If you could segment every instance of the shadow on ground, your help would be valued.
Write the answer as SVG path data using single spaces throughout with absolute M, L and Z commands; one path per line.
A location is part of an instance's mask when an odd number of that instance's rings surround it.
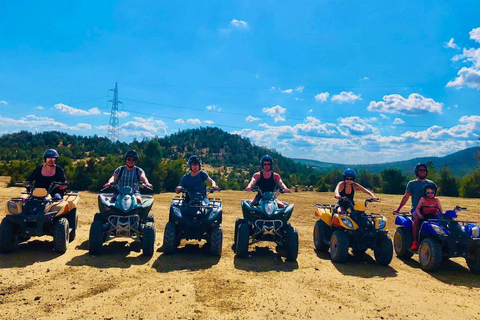
M 294 270 L 298 269 L 298 263 L 295 261 L 287 261 L 284 257 L 284 252 L 274 252 L 271 248 L 267 247 L 262 247 L 256 246 L 251 249 L 250 248 L 248 257 L 244 258 L 240 258 L 235 256 L 234 260 L 234 264 L 235 268 L 246 271 L 263 272 L 275 271 L 282 272 L 290 272 Z
M 160 272 L 164 273 L 179 270 L 191 270 L 189 271 L 201 270 L 210 268 L 218 263 L 220 259 L 220 256 L 211 256 L 209 253 L 208 245 L 192 244 L 186 244 L 185 246 L 177 249 L 175 253 L 167 255 L 163 252 L 153 264 L 153 268 Z M 158 251 L 162 251 L 161 247 Z

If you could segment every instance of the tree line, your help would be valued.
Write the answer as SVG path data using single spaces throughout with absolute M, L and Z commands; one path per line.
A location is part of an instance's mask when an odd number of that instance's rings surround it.
M 137 165 L 144 169 L 156 193 L 173 191 L 187 170 L 186 162 L 189 156 L 196 154 L 202 158 L 203 163 L 213 167 L 208 173 L 222 189 L 243 190 L 253 174 L 259 170 L 259 159 L 265 154 L 270 154 L 275 160 L 274 171 L 279 173 L 288 187 L 308 186 L 310 190 L 323 191 L 333 191 L 339 181 L 343 179 L 343 171 L 336 169 L 323 173 L 285 157 L 274 150 L 253 145 L 250 140 L 215 128 L 209 127 L 182 131 L 162 138 L 147 139 L 140 141 L 135 140 L 129 144 L 118 142 L 114 143 L 103 137 L 81 137 L 53 131 L 33 134 L 26 131 L 2 136 L 0 146 L 0 169 L 3 175 L 11 176 L 10 185 L 24 181 L 35 167 L 43 163 L 43 152 L 48 148 L 54 148 L 61 154 L 57 163 L 65 169 L 70 189 L 81 190 L 100 191 L 115 169 L 124 164 L 123 154 L 130 149 L 139 151 L 139 159 Z M 439 195 L 480 198 L 480 169 L 462 178 L 455 178 L 447 165 L 437 170 L 433 162 L 428 162 L 428 178 L 439 185 Z M 415 178 L 413 174 L 404 176 L 398 168 L 387 168 L 379 174 L 372 174 L 365 170 L 357 170 L 357 182 L 376 192 L 391 194 L 403 194 L 408 181 Z

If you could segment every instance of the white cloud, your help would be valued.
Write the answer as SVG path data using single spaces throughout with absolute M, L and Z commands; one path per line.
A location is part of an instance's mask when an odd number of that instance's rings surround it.
M 339 127 L 345 129 L 348 134 L 355 135 L 363 135 L 375 133 L 379 133 L 378 129 L 374 127 L 368 123 L 369 119 L 362 119 L 356 116 L 352 116 L 354 117 L 339 118 Z
M 395 121 L 394 119 L 393 125 L 396 125 L 405 123 L 405 121 L 404 121 L 400 118 L 395 118 Z
M 303 91 L 305 87 L 303 86 L 297 86 L 299 87 L 295 88 L 295 91 L 300 92 L 300 93 L 303 92 Z
M 474 69 L 476 68 L 470 68 L 464 67 L 459 71 L 458 72 L 458 77 L 454 80 L 447 83 L 446 87 L 460 87 L 467 86 L 467 87 L 475 89 L 480 90 L 480 70 Z
M 61 130 L 72 131 L 78 131 L 85 130 L 86 128 L 90 129 L 92 127 L 88 124 L 83 123 L 79 123 L 76 125 L 67 125 L 67 124 L 55 121 L 53 118 L 44 117 L 40 117 L 33 115 L 28 115 L 25 117 L 23 117 L 18 120 L 10 118 L 4 118 L 0 116 L 0 126 L 10 127 L 16 127 L 33 131 Z
M 380 117 L 383 119 L 389 119 L 391 118 L 383 114 L 380 114 Z
M 83 115 L 81 116 L 88 115 L 97 115 L 101 114 L 101 111 L 97 108 L 92 108 L 88 110 L 84 110 L 71 107 L 67 105 L 59 103 L 54 105 L 54 108 L 61 111 L 62 112 L 72 115 Z
M 176 119 L 175 122 L 178 123 L 184 123 L 186 122 L 182 119 Z
M 241 20 L 233 19 L 230 23 L 232 26 L 238 29 L 247 29 L 248 27 L 248 26 L 247 22 Z
M 210 120 L 207 120 L 203 121 L 203 122 L 210 125 L 214 124 L 214 122 Z
M 134 121 L 129 121 L 119 126 L 119 134 L 123 136 L 142 137 L 153 137 L 160 133 L 166 134 L 167 127 L 165 123 L 160 120 L 156 120 L 152 117 L 150 118 L 134 117 Z
M 454 43 L 454 38 L 451 38 L 449 41 L 444 44 L 444 47 L 449 48 L 456 49 L 460 49 L 458 45 Z
M 319 101 L 323 102 L 327 101 L 329 97 L 329 93 L 328 92 L 325 92 L 318 94 L 314 97 L 316 101 Z
M 293 89 L 286 89 L 288 90 L 283 90 L 280 92 L 290 94 L 293 92 Z
M 313 111 L 313 109 L 311 109 L 307 112 L 312 113 Z
M 362 100 L 360 95 L 356 95 L 352 92 L 341 92 L 341 93 L 337 95 L 333 95 L 331 100 L 340 103 L 353 103 L 358 100 Z
M 40 106 L 36 106 L 38 107 L 35 107 L 35 109 L 40 110 L 44 110 L 44 107 Z
M 250 115 L 247 117 L 246 117 L 245 121 L 250 122 L 262 120 L 260 118 L 254 117 Z
M 442 114 L 443 103 L 437 102 L 430 98 L 426 98 L 419 94 L 413 93 L 406 99 L 400 95 L 396 94 L 386 95 L 383 98 L 384 101 L 374 102 L 376 101 L 371 101 L 368 107 L 368 110 L 373 111 L 391 113 L 397 113 L 407 115 L 416 115 L 428 113 L 435 113 Z
M 470 39 L 474 40 L 475 41 L 480 43 L 480 26 L 479 28 L 475 28 L 470 31 L 469 36 L 470 34 Z
M 129 112 L 123 111 L 117 111 L 119 112 L 117 114 L 119 118 L 124 118 L 129 116 L 130 114 Z
M 219 108 L 217 105 L 213 104 L 214 105 L 210 105 L 206 106 L 206 109 L 209 110 L 221 111 L 222 109 L 223 108 Z
M 370 80 L 368 79 L 370 78 L 365 76 L 362 80 Z
M 284 121 L 285 121 L 285 117 L 284 115 L 287 109 L 285 108 L 283 108 L 279 105 L 277 105 L 270 108 L 263 108 L 262 111 L 267 114 L 274 118 L 275 122 Z
M 187 119 L 186 122 L 192 124 L 199 124 L 202 122 L 198 119 L 194 119 L 190 118 L 191 119 Z
M 0 102 L 0 106 L 1 104 L 5 105 L 9 105 L 8 104 L 6 101 L 2 100 Z

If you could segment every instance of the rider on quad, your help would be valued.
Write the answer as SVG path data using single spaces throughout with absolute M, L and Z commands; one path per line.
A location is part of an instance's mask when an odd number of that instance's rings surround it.
M 269 155 L 264 155 L 260 161 L 261 171 L 257 172 L 253 175 L 251 180 L 245 190 L 250 192 L 255 184 L 263 192 L 273 192 L 276 185 L 280 186 L 280 188 L 284 190 L 282 191 L 288 193 L 292 193 L 286 186 L 278 173 L 273 172 L 272 168 L 273 166 L 273 158 Z M 257 206 L 261 198 L 261 193 L 259 192 L 251 202 L 252 205 Z M 278 208 L 282 208 L 286 205 L 277 199 L 276 200 Z
M 56 182 L 64 184 L 58 188 L 51 189 L 51 194 L 53 201 L 58 201 L 62 200 L 66 187 L 67 189 L 66 183 L 67 181 L 64 169 L 57 165 L 57 161 L 59 157 L 59 155 L 57 151 L 53 149 L 49 149 L 44 152 L 43 156 L 44 160 L 44 164 L 37 167 L 30 175 L 25 182 L 25 187 L 26 185 L 28 191 L 32 183 L 35 188 L 44 188 L 48 190 L 50 187 L 52 182 Z
M 418 163 L 414 168 L 414 172 L 417 178 L 408 182 L 404 196 L 402 198 L 400 203 L 398 207 L 394 212 L 394 214 L 398 214 L 402 208 L 407 202 L 411 195 L 412 198 L 412 203 L 411 212 L 413 212 L 417 206 L 419 201 L 424 195 L 424 186 L 428 183 L 434 183 L 430 180 L 426 179 L 428 173 L 428 169 L 426 164 L 422 163 Z
M 334 209 L 335 212 L 343 213 L 352 205 L 354 205 L 354 195 L 356 190 L 359 190 L 369 195 L 375 201 L 379 199 L 370 191 L 355 181 L 356 177 L 356 172 L 352 169 L 349 168 L 343 171 L 343 180 L 338 183 L 335 190 L 335 198 L 339 199 L 339 200 Z M 347 198 L 351 201 L 341 200 Z
M 434 217 L 443 212 L 439 199 L 435 197 L 437 190 L 437 185 L 433 183 L 427 183 L 424 187 L 424 196 L 420 199 L 413 215 L 414 219 L 412 229 L 413 227 L 413 242 L 411 248 L 414 251 L 418 250 L 418 240 L 419 228 L 423 221 L 434 218 Z
M 201 160 L 197 155 L 192 155 L 188 160 L 188 165 L 190 172 L 184 175 L 181 180 L 179 185 L 176 188 L 176 193 L 182 192 L 182 189 L 186 189 L 188 192 L 186 201 L 189 202 L 188 193 L 192 194 L 199 193 L 203 196 L 205 202 L 208 203 L 209 200 L 206 196 L 206 186 L 204 181 L 208 181 L 212 186 L 213 189 L 218 189 L 218 187 L 213 179 L 211 179 L 205 171 L 201 170 Z
M 115 181 L 117 183 L 120 190 L 124 187 L 129 186 L 133 188 L 135 192 L 135 196 L 138 204 L 142 202 L 140 192 L 138 188 L 134 188 L 142 183 L 146 185 L 148 188 L 152 188 L 152 186 L 149 182 L 143 170 L 135 165 L 138 160 L 138 152 L 135 150 L 129 150 L 124 154 L 125 165 L 117 168 L 112 175 L 109 180 L 104 186 L 106 188 L 110 187 Z M 117 191 L 110 200 L 111 202 L 115 202 L 118 193 Z

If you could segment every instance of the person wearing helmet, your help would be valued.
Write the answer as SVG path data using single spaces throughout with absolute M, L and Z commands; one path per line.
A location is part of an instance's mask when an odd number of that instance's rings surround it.
M 335 198 L 340 200 L 342 197 L 346 197 L 351 200 L 351 203 L 354 203 L 354 195 L 356 190 L 359 190 L 369 195 L 375 200 L 379 199 L 369 190 L 365 188 L 361 185 L 355 181 L 356 177 L 356 172 L 352 169 L 349 168 L 343 171 L 343 180 L 338 183 L 335 190 Z M 350 205 L 350 201 L 338 201 L 337 205 L 336 205 L 334 210 L 337 212 L 344 212 L 348 209 Z
M 251 180 L 247 186 L 245 190 L 250 192 L 254 185 L 258 186 L 263 192 L 273 192 L 276 185 L 283 189 L 284 192 L 289 193 L 291 192 L 286 186 L 278 173 L 273 172 L 272 168 L 273 166 L 273 158 L 269 155 L 264 155 L 260 161 L 261 171 L 254 174 Z M 260 192 L 255 197 L 251 202 L 252 205 L 258 205 L 261 198 Z M 284 206 L 283 202 L 277 200 L 277 204 L 279 208 L 283 208 Z
M 423 191 L 424 186 L 428 183 L 434 183 L 430 180 L 426 179 L 428 173 L 428 169 L 426 164 L 422 163 L 418 163 L 414 168 L 414 172 L 417 178 L 408 182 L 404 196 L 402 198 L 400 203 L 398 207 L 394 212 L 394 214 L 398 214 L 402 208 L 407 202 L 410 197 L 412 197 L 412 201 L 411 212 L 413 213 L 418 204 L 418 203 L 424 194 L 424 189 Z
M 211 184 L 213 189 L 218 189 L 218 187 L 213 179 L 211 179 L 207 173 L 201 169 L 201 160 L 197 155 L 192 155 L 188 160 L 187 164 L 190 170 L 190 172 L 186 174 L 182 177 L 180 182 L 176 189 L 176 193 L 180 193 L 182 190 L 182 188 L 186 189 L 190 194 L 199 193 L 205 198 L 205 202 L 208 202 L 208 198 L 206 196 L 206 188 L 205 181 L 207 181 Z
M 130 150 L 125 153 L 124 157 L 125 165 L 117 168 L 112 175 L 109 180 L 104 186 L 106 188 L 110 187 L 115 181 L 119 185 L 120 189 L 126 186 L 132 187 L 135 191 L 137 202 L 141 204 L 141 196 L 138 187 L 140 183 L 144 183 L 147 187 L 152 188 L 152 186 L 149 182 L 145 174 L 144 170 L 136 166 L 136 162 L 138 161 L 138 152 L 135 150 Z M 110 200 L 111 202 L 115 202 L 118 193 L 114 193 L 114 194 Z
M 64 171 L 61 167 L 57 165 L 57 161 L 59 157 L 58 152 L 54 149 L 49 149 L 44 152 L 43 156 L 44 160 L 44 164 L 37 167 L 30 175 L 27 179 L 26 183 L 27 185 L 33 183 L 35 188 L 44 188 L 48 190 L 52 182 L 58 182 L 66 184 L 59 187 L 60 190 L 56 189 L 51 190 L 51 193 L 50 193 L 54 200 L 62 200 L 66 187 L 67 179 Z
M 421 223 L 425 220 L 432 219 L 436 216 L 443 211 L 440 202 L 438 198 L 436 198 L 437 188 L 436 184 L 434 182 L 425 184 L 423 197 L 420 199 L 413 215 L 414 219 L 412 227 L 413 231 L 413 242 L 410 250 L 418 251 L 418 238 L 419 230 Z

